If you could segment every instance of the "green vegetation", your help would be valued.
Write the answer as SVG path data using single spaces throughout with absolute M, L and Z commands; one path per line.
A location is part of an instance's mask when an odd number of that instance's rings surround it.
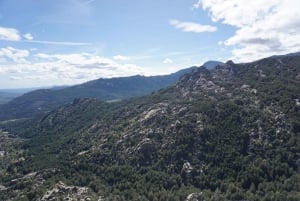
M 173 84 L 183 75 L 196 69 L 196 67 L 191 67 L 172 74 L 161 76 L 152 76 L 148 77 L 140 76 L 123 77 L 119 78 L 104 79 L 100 79 L 69 87 L 58 87 L 50 89 L 39 89 L 25 94 L 12 100 L 6 104 L 0 105 L 0 120 L 4 120 L 24 118 L 32 117 L 36 115 L 41 115 L 58 107 L 69 103 L 78 98 L 96 98 L 105 101 L 115 101 L 148 94 L 152 92 Z M 0 104 L 1 102 L 1 93 L 0 95 Z
M 13 99 L 19 95 L 22 95 L 20 94 L 14 93 L 4 92 L 0 91 L 0 105 L 3 104 L 7 103 L 8 102 Z
M 195 72 L 185 75 L 176 85 L 145 96 L 124 101 L 108 103 L 90 99 L 79 99 L 70 104 L 66 105 L 35 119 L 8 122 L 0 124 L 4 129 L 25 139 L 9 149 L 22 150 L 24 160 L 2 167 L 1 184 L 6 187 L 5 193 L 0 195 L 0 199 L 31 200 L 41 198 L 47 190 L 52 189 L 60 180 L 68 185 L 89 187 L 91 197 L 100 196 L 108 200 L 167 200 L 172 201 L 185 200 L 190 193 L 203 193 L 198 195 L 205 200 L 284 200 L 295 201 L 300 199 L 300 106 L 298 102 L 300 92 L 299 77 L 300 56 L 288 56 L 265 59 L 247 64 L 227 64 L 210 71 L 200 68 Z M 14 178 L 20 178 L 13 182 Z

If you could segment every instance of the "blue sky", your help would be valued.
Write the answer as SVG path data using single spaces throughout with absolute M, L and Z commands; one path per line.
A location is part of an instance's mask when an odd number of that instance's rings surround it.
M 299 51 L 300 43 L 300 16 L 299 11 L 300 3 L 296 0 L 271 0 L 257 1 L 235 0 L 226 1 L 222 0 L 127 0 L 20 0 L 0 0 L 0 88 L 17 88 L 75 84 L 102 77 L 115 77 L 139 74 L 147 75 L 166 74 L 194 65 L 199 65 L 208 60 L 216 60 L 225 61 L 232 58 L 235 62 L 245 62 L 276 54 L 282 54 Z

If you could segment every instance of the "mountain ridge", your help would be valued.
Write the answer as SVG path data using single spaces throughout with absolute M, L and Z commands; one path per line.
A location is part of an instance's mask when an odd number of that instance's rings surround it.
M 39 89 L 25 94 L 12 100 L 6 104 L 0 105 L 0 120 L 24 118 L 32 117 L 36 115 L 40 115 L 53 109 L 61 105 L 72 102 L 76 98 L 97 98 L 104 101 L 125 99 L 132 97 L 145 95 L 162 88 L 175 83 L 179 77 L 188 72 L 192 71 L 197 67 L 191 67 L 168 75 L 152 76 L 147 77 L 138 75 L 129 77 L 111 78 L 102 78 L 74 86 L 51 89 Z
M 51 190 L 56 184 L 51 180 L 62 179 L 75 186 L 87 186 L 99 195 L 108 199 L 127 200 L 186 200 L 190 197 L 201 200 L 299 200 L 299 191 L 300 111 L 299 107 L 300 81 L 300 56 L 279 58 L 267 58 L 252 62 L 240 64 L 229 62 L 212 70 L 201 67 L 183 76 L 175 85 L 162 89 L 147 96 L 112 103 L 91 99 L 78 99 L 67 105 L 59 107 L 42 117 L 23 124 L 12 122 L 1 126 L 8 131 L 28 140 L 22 147 L 27 150 L 23 152 L 25 160 L 18 164 L 17 174 L 55 167 L 61 171 L 47 178 Z M 7 175 L 13 175 L 14 165 L 7 169 Z M 24 191 L 11 191 L 12 195 L 22 194 Z M 36 198 L 41 197 L 43 191 L 34 193 Z M 42 184 L 37 189 L 45 188 Z M 8 181 L 3 186 L 9 186 Z M 12 184 L 12 189 L 17 187 Z

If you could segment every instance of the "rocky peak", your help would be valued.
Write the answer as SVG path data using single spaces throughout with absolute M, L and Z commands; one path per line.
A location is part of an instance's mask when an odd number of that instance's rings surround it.
M 184 76 L 179 80 L 176 86 L 180 91 L 181 95 L 184 97 L 190 97 L 198 93 L 201 91 L 208 92 L 206 91 L 216 90 L 216 88 L 218 88 L 215 84 L 212 79 L 212 75 L 211 71 L 206 68 L 202 66 L 203 67 L 200 67 L 195 71 Z
M 202 66 L 206 67 L 206 68 L 211 70 L 212 69 L 216 68 L 218 66 L 222 66 L 225 64 L 223 62 L 217 61 L 209 61 L 205 62 Z
M 232 60 L 228 60 L 225 64 L 228 65 L 234 65 L 234 62 Z
M 177 84 L 176 87 L 180 89 L 183 97 L 187 97 L 191 98 L 200 94 L 204 95 L 206 94 L 223 92 L 225 90 L 224 85 L 225 84 L 234 82 L 234 80 L 238 79 L 240 69 L 242 65 L 236 64 L 229 60 L 226 64 L 222 65 L 218 65 L 215 69 L 209 70 L 203 66 L 198 68 L 197 70 L 182 77 Z

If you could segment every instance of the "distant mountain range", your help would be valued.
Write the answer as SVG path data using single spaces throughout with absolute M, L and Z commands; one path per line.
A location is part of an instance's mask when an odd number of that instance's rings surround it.
M 0 104 L 2 104 L 6 103 L 15 98 L 21 95 L 21 93 L 8 92 L 4 91 L 0 91 Z
M 55 109 L 40 117 L 25 120 L 2 122 L 0 126 L 10 133 L 0 132 L 0 145 L 2 156 L 0 166 L 0 200 L 70 200 L 70 196 L 77 200 L 83 199 L 88 200 L 146 201 L 150 200 L 177 201 L 230 200 L 234 201 L 259 200 L 280 200 L 295 201 L 300 199 L 300 55 L 272 57 L 252 62 L 239 64 L 229 61 L 210 70 L 202 66 L 184 75 L 173 85 L 145 96 L 116 102 L 107 102 L 89 98 L 79 99 Z M 119 98 L 114 93 L 128 90 L 123 83 L 138 91 L 149 85 L 143 84 L 140 89 L 137 84 L 158 82 L 162 77 L 148 78 L 136 76 L 128 78 L 120 78 L 111 80 L 103 79 L 77 86 L 75 91 L 82 86 L 98 86 L 98 82 L 107 90 L 112 90 L 107 100 Z M 37 98 L 48 92 L 39 91 Z
M 6 103 L 15 98 L 21 95 L 30 91 L 35 90 L 34 88 L 22 88 L 18 89 L 0 89 L 0 104 L 2 104 Z
M 0 104 L 3 104 L 8 102 L 15 98 L 20 96 L 24 94 L 35 90 L 42 89 L 42 87 L 37 87 L 39 88 L 20 88 L 4 89 L 0 89 Z M 57 86 L 53 87 L 48 88 L 52 90 L 58 89 L 61 89 L 66 87 L 68 86 Z
M 26 93 L 19 97 L 15 98 L 9 102 L 0 106 L 0 120 L 14 119 L 31 117 L 35 115 L 42 114 L 64 104 L 72 102 L 75 98 L 95 98 L 106 101 L 115 101 L 148 94 L 152 92 L 168 86 L 175 83 L 181 76 L 196 69 L 196 67 L 191 67 L 168 75 L 146 77 L 138 75 L 136 76 L 94 80 L 81 84 L 69 87 L 64 87 L 60 88 L 58 87 L 50 89 L 39 89 Z

